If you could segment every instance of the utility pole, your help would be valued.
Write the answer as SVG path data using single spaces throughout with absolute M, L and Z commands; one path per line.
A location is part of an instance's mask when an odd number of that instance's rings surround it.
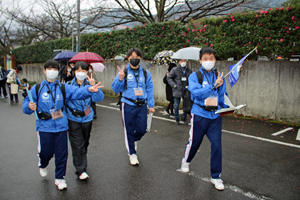
M 76 52 L 80 52 L 80 0 L 77 0 L 77 45 Z

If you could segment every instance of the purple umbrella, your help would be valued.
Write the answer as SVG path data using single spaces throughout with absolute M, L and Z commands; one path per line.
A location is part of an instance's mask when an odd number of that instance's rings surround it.
M 76 56 L 76 53 L 71 51 L 64 51 L 66 52 L 62 52 L 58 54 L 53 58 L 54 60 L 63 61 L 65 60 L 66 61 L 70 60 L 75 54 Z

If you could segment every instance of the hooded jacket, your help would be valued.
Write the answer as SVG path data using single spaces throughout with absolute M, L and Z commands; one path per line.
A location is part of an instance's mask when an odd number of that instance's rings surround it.
M 186 66 L 187 67 L 183 68 L 179 65 L 176 67 L 175 67 L 172 69 L 167 77 L 167 80 L 169 84 L 172 88 L 172 91 L 173 97 L 180 98 L 184 97 L 183 96 L 184 85 L 182 84 L 185 83 L 181 81 L 181 77 L 183 77 L 183 73 L 182 69 L 185 69 L 185 73 L 186 81 L 188 81 L 188 78 L 192 72 L 191 69 Z M 176 88 L 174 88 L 174 85 L 176 85 Z

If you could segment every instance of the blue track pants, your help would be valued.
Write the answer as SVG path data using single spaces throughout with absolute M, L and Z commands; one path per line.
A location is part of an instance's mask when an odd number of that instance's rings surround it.
M 122 115 L 124 130 L 125 144 L 128 151 L 128 155 L 135 154 L 136 154 L 134 143 L 134 142 L 139 140 L 143 137 L 146 132 L 147 126 L 147 106 L 146 104 L 142 106 L 132 106 L 125 103 L 122 103 Z
M 61 132 L 52 133 L 50 132 L 38 132 L 38 147 L 39 167 L 42 168 L 46 168 L 48 165 L 51 158 L 55 155 L 55 178 L 58 179 L 63 179 L 66 174 L 67 161 L 68 155 L 68 136 L 67 131 L 63 131 Z
M 211 177 L 215 179 L 219 179 L 222 171 L 222 146 L 221 141 L 222 131 L 222 118 L 220 117 L 213 119 L 204 118 L 197 115 L 191 114 L 191 127 L 189 133 L 190 137 L 186 147 L 184 158 L 184 162 L 190 163 L 194 157 L 202 142 L 204 135 L 207 136 L 211 143 L 211 157 L 210 161 L 211 169 Z

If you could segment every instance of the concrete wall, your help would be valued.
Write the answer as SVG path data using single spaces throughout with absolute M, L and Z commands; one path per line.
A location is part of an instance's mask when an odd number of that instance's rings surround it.
M 226 80 L 227 91 L 230 99 L 234 105 L 247 104 L 246 108 L 241 109 L 238 113 L 253 116 L 259 116 L 279 120 L 293 121 L 300 124 L 300 62 L 278 61 L 273 62 L 255 61 L 250 61 L 244 63 L 241 69 L 239 81 L 231 88 L 227 77 Z M 165 85 L 163 82 L 163 78 L 167 70 L 168 66 L 157 66 L 152 64 L 153 67 L 148 69 L 152 75 L 154 86 L 154 94 L 156 102 L 166 102 L 165 89 Z M 108 94 L 114 94 L 111 88 L 112 83 L 118 71 L 117 66 L 121 67 L 128 64 L 128 62 L 105 62 L 104 64 L 106 68 L 103 73 L 97 72 L 97 79 L 106 87 L 102 90 Z M 28 64 L 23 66 L 23 74 L 18 77 L 22 78 L 25 77 L 30 81 L 41 82 L 45 77 L 43 70 L 43 64 Z M 225 74 L 229 72 L 228 66 L 236 63 L 236 61 L 232 62 L 224 61 L 218 61 L 216 65 L 217 69 Z M 191 61 L 187 64 L 194 71 L 200 68 L 200 64 L 197 62 Z

